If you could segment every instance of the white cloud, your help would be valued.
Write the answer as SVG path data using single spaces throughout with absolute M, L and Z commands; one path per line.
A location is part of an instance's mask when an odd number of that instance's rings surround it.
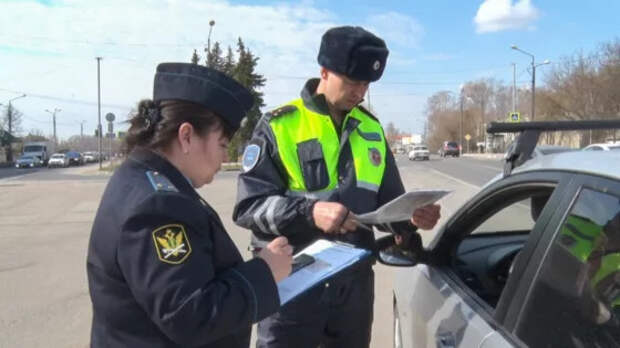
M 513 0 L 485 0 L 480 6 L 474 20 L 476 27 L 476 32 L 481 33 L 494 32 L 506 30 L 525 29 L 533 29 L 533 22 L 539 18 L 539 10 L 531 4 L 531 0 L 518 0 L 513 4 Z
M 224 0 L 158 0 L 136 1 L 117 0 L 101 1 L 66 0 L 47 6 L 36 2 L 22 1 L 0 2 L 0 103 L 16 95 L 6 90 L 27 92 L 31 95 L 15 104 L 25 115 L 22 128 L 26 131 L 37 127 L 47 133 L 51 128 L 50 116 L 43 110 L 58 107 L 64 110 L 58 114 L 58 129 L 62 138 L 79 132 L 79 121 L 86 120 L 85 131 L 91 134 L 96 126 L 97 77 L 95 56 L 102 56 L 101 83 L 102 114 L 112 111 L 117 114 L 117 120 L 124 120 L 127 112 L 139 99 L 151 96 L 153 75 L 157 63 L 165 61 L 189 61 L 194 48 L 203 56 L 209 30 L 209 20 L 215 19 L 211 42 L 219 41 L 223 48 L 230 46 L 235 50 L 238 37 L 242 37 L 247 47 L 260 57 L 258 71 L 268 79 L 264 89 L 266 106 L 276 106 L 297 96 L 305 78 L 319 74 L 316 58 L 321 36 L 328 27 L 345 24 L 335 13 L 317 7 L 307 1 L 296 4 L 282 3 L 270 6 L 250 5 L 236 5 Z M 372 15 L 367 23 L 351 23 L 366 27 L 385 39 L 392 52 L 390 56 L 408 58 L 402 47 L 415 46 L 423 30 L 414 19 L 397 13 Z M 388 109 L 379 111 L 388 116 Z M 58 97 L 50 99 L 41 96 Z

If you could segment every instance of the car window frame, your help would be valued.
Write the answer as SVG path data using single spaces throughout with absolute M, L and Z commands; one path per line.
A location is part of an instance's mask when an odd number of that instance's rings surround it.
M 506 322 L 508 310 L 515 302 L 506 300 L 513 297 L 521 287 L 526 266 L 532 261 L 531 256 L 556 212 L 564 206 L 563 200 L 567 194 L 566 190 L 572 183 L 574 174 L 555 171 L 536 171 L 516 174 L 493 183 L 483 189 L 471 199 L 452 216 L 429 246 L 430 260 L 441 276 L 451 287 L 471 308 L 508 341 L 515 346 L 524 345 L 512 332 L 512 327 L 507 327 Z M 555 187 L 549 202 L 542 211 L 527 241 L 522 250 L 523 257 L 516 263 L 515 268 L 505 287 L 501 297 L 495 309 L 491 307 L 468 287 L 453 270 L 450 262 L 454 256 L 455 248 L 463 237 L 470 234 L 474 230 L 471 226 L 476 224 L 470 221 L 468 229 L 463 230 L 454 226 L 465 221 L 474 219 L 468 215 L 473 211 L 483 206 L 485 202 L 502 200 L 500 199 L 511 191 L 552 185 Z M 485 219 L 492 217 L 495 213 L 485 217 Z
M 556 210 L 553 218 L 554 224 L 550 224 L 540 240 L 534 253 L 536 262 L 530 262 L 526 271 L 530 276 L 527 282 L 522 280 L 523 284 L 521 290 L 525 295 L 519 306 L 515 305 L 511 310 L 513 315 L 509 316 L 510 320 L 510 331 L 516 336 L 515 331 L 520 321 L 526 319 L 524 314 L 525 304 L 529 301 L 536 283 L 542 271 L 544 261 L 548 257 L 552 244 L 560 230 L 563 224 L 583 189 L 588 189 L 603 193 L 610 194 L 620 197 L 620 180 L 592 174 L 575 174 L 571 186 L 566 194 L 565 204 L 562 210 Z

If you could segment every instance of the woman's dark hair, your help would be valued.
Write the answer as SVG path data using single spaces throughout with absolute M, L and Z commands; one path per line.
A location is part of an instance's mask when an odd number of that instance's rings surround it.
M 197 133 L 205 136 L 209 131 L 222 129 L 223 135 L 230 139 L 235 132 L 220 117 L 200 104 L 179 100 L 166 100 L 156 103 L 151 100 L 145 99 L 138 103 L 137 111 L 128 120 L 130 126 L 123 144 L 123 151 L 129 153 L 136 147 L 142 147 L 152 149 L 165 149 L 177 135 L 179 126 L 186 122 L 191 124 Z

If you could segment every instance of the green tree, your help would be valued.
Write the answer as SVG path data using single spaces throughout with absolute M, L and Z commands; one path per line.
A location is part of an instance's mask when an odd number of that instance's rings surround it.
M 21 132 L 21 126 L 22 118 L 23 114 L 17 109 L 10 104 L 9 104 L 3 116 L 2 123 L 4 131 L 3 140 L 3 144 L 5 145 L 6 161 L 11 163 L 13 160 L 13 149 L 11 143 L 15 141 L 16 135 Z
M 210 51 L 208 50 L 207 54 L 207 58 L 205 64 L 208 67 L 213 68 L 220 71 L 224 71 L 224 59 L 222 56 L 223 53 L 220 46 L 219 42 L 215 42 L 213 46 Z
M 192 55 L 191 62 L 194 64 L 198 64 L 200 60 L 200 58 L 197 53 L 197 51 L 195 48 L 194 51 Z
M 263 93 L 258 90 L 265 85 L 266 80 L 263 75 L 257 73 L 256 68 L 259 58 L 254 55 L 244 44 L 241 38 L 239 38 L 237 44 L 238 61 L 233 70 L 232 76 L 241 84 L 250 90 L 254 98 L 254 105 L 247 114 L 245 119 L 239 130 L 233 138 L 229 147 L 229 157 L 232 161 L 236 161 L 240 152 L 245 146 L 250 139 L 253 131 L 262 114 L 260 108 L 265 106 L 263 97 Z
M 260 110 L 264 105 L 263 93 L 258 90 L 265 85 L 266 79 L 255 71 L 259 57 L 255 56 L 246 46 L 240 37 L 237 42 L 237 58 L 235 61 L 235 55 L 230 45 L 224 58 L 220 43 L 216 41 L 210 50 L 205 47 L 206 56 L 205 65 L 229 75 L 245 87 L 249 89 L 254 99 L 254 105 L 248 113 L 242 125 L 229 144 L 229 157 L 231 161 L 236 161 L 240 153 L 249 140 L 256 125 L 262 114 Z

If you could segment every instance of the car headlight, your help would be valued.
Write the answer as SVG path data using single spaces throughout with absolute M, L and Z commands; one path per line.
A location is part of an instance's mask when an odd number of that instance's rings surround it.
M 31 162 L 30 167 L 34 167 L 34 163 L 32 163 Z

